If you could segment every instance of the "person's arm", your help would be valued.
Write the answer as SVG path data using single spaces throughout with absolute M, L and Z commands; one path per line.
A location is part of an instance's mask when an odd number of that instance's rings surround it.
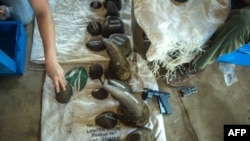
M 34 10 L 36 19 L 38 24 L 38 28 L 41 36 L 44 48 L 45 61 L 46 65 L 46 71 L 49 76 L 52 80 L 57 93 L 58 92 L 60 91 L 60 85 L 65 91 L 66 87 L 66 82 L 64 76 L 64 72 L 62 68 L 59 64 L 56 56 L 55 37 L 55 29 L 53 19 L 50 10 L 48 2 L 48 0 L 30 0 L 30 2 Z

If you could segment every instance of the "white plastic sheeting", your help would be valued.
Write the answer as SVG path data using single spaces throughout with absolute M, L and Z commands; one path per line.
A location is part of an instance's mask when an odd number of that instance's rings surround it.
M 127 135 L 138 128 L 127 126 L 119 122 L 114 128 L 108 130 L 96 125 L 95 121 L 95 117 L 103 112 L 108 111 L 112 111 L 116 113 L 116 111 L 120 103 L 116 100 L 109 94 L 108 98 L 101 100 L 96 99 L 91 95 L 91 91 L 96 88 L 101 88 L 101 83 L 97 80 L 92 80 L 89 78 L 86 85 L 84 89 L 78 92 L 77 92 L 75 87 L 73 95 L 70 100 L 68 104 L 61 104 L 56 101 L 54 88 L 51 80 L 47 75 L 44 85 L 42 103 L 41 131 L 41 137 L 42 141 L 105 141 L 109 140 L 116 141 L 126 141 Z M 148 123 L 144 127 L 150 128 L 153 132 L 154 136 L 157 141 L 166 141 L 165 129 L 162 114 L 160 114 L 156 98 L 151 99 L 153 100 L 144 101 L 148 106 L 150 110 L 150 119 Z M 157 82 L 153 74 L 148 70 L 142 70 L 149 75 L 141 76 L 134 72 L 130 81 L 133 91 L 141 90 L 146 87 L 154 90 L 158 90 Z M 63 67 L 66 71 L 70 70 L 76 66 L 71 66 Z M 130 65 L 135 67 L 130 69 L 135 70 L 142 68 L 137 68 L 132 64 Z M 84 67 L 87 71 L 90 66 L 84 65 Z
M 168 70 L 174 70 L 178 66 L 191 61 L 197 55 L 202 51 L 202 47 L 205 43 L 211 36 L 214 32 L 225 20 L 229 12 L 230 4 L 230 0 L 188 0 L 187 2 L 181 3 L 176 2 L 173 0 L 134 0 L 134 9 L 135 17 L 137 21 L 140 26 L 145 32 L 151 42 L 151 45 L 146 55 L 148 60 L 154 62 L 156 71 L 159 68 L 159 64 L 161 64 Z M 173 58 L 170 56 L 177 52 L 178 55 Z
M 97 36 L 91 36 L 86 30 L 88 23 L 94 20 L 99 21 L 102 25 L 103 21 L 104 23 L 106 10 L 103 6 L 101 9 L 94 10 L 96 9 L 91 9 L 90 4 L 91 0 L 49 0 L 50 7 L 55 24 L 56 36 L 56 42 L 57 56 L 60 63 L 85 63 L 103 61 L 109 60 L 106 50 L 99 52 L 92 51 L 87 48 L 85 44 L 91 39 L 103 38 L 101 35 Z M 37 25 L 36 21 L 34 27 L 32 50 L 31 51 L 30 61 L 34 63 L 45 63 L 43 47 L 41 39 Z M 123 1 L 123 7 L 120 12 L 120 17 L 125 25 L 125 34 L 131 39 L 130 21 L 131 5 L 131 1 L 129 0 L 127 1 Z M 132 44 L 132 38 L 131 41 Z

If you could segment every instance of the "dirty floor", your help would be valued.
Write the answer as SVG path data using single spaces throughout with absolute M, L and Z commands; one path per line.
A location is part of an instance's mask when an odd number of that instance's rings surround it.
M 226 124 L 250 124 L 250 94 L 249 90 L 250 76 L 250 68 L 240 66 L 236 66 L 235 73 L 239 81 L 228 87 L 226 86 L 223 75 L 220 71 L 217 63 L 213 63 L 206 68 L 205 71 L 192 81 L 188 86 L 196 86 L 198 90 L 198 93 L 185 97 L 182 96 L 179 92 L 179 88 L 167 86 L 164 81 L 160 80 L 159 81 L 160 90 L 171 94 L 169 101 L 173 109 L 173 114 L 169 115 L 164 115 L 166 137 L 168 141 L 223 141 L 223 126 Z M 0 141 L 40 141 L 40 136 L 41 105 L 42 101 L 41 100 L 45 75 L 44 66 L 33 64 L 29 62 L 29 56 L 31 47 L 33 23 L 25 27 L 28 35 L 27 51 L 25 69 L 25 74 L 22 76 L 18 76 L 0 77 Z

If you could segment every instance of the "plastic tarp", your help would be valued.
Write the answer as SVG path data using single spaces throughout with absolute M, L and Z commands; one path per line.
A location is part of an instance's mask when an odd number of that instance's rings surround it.
M 55 91 L 51 80 L 47 75 L 44 85 L 42 103 L 41 131 L 41 141 L 60 141 L 58 140 L 70 141 L 126 141 L 128 134 L 139 128 L 127 126 L 119 122 L 114 128 L 110 129 L 105 129 L 99 126 L 95 122 L 95 118 L 100 114 L 107 111 L 112 111 L 117 113 L 117 109 L 120 103 L 109 94 L 107 98 L 103 100 L 99 100 L 95 98 L 90 94 L 93 89 L 102 87 L 99 80 L 93 80 L 89 78 L 86 85 L 84 89 L 78 92 L 74 86 L 73 90 L 73 94 L 70 100 L 67 104 L 62 104 L 56 101 L 55 96 Z M 166 141 L 165 129 L 162 115 L 159 110 L 159 105 L 157 104 L 156 97 L 155 97 L 150 100 L 145 101 L 149 108 L 150 112 L 149 122 L 144 126 L 152 130 L 154 136 L 157 141 Z M 141 70 L 141 74 L 135 73 L 135 70 L 139 69 L 140 71 L 140 66 L 135 67 L 135 65 L 131 64 L 131 68 L 133 72 L 132 78 L 129 82 L 131 85 L 133 90 L 138 92 L 144 88 L 149 88 L 154 90 L 158 90 L 158 86 L 156 80 L 154 76 L 150 71 L 145 69 Z M 67 72 L 78 65 L 73 65 L 69 66 L 65 66 L 64 68 Z M 89 65 L 83 65 L 87 72 L 88 72 Z
M 172 0 L 134 0 L 134 8 L 135 18 L 138 24 L 145 32 L 151 42 L 151 46 L 147 52 L 146 56 L 149 61 L 154 62 L 153 68 L 157 71 L 159 67 L 163 67 L 167 70 L 173 71 L 177 67 L 194 59 L 195 56 L 199 55 L 202 50 L 203 46 L 215 31 L 225 20 L 229 12 L 230 8 L 230 0 L 189 0 L 183 3 Z
M 102 7 L 101 9 L 94 10 L 96 9 L 91 9 L 90 4 L 91 0 L 60 0 L 62 1 L 56 0 L 49 0 L 50 8 L 54 19 L 56 34 L 56 41 L 57 57 L 60 63 L 84 63 L 103 61 L 108 61 L 109 59 L 106 50 L 98 52 L 92 51 L 87 48 L 86 45 L 87 42 L 92 39 L 99 39 L 103 37 L 101 35 L 97 36 L 92 36 L 86 31 L 88 23 L 94 20 L 103 23 L 105 19 L 106 8 Z M 41 39 L 37 25 L 36 21 L 34 27 L 32 48 L 31 52 L 30 61 L 34 63 L 45 63 L 44 53 L 43 49 L 43 45 Z M 125 26 L 125 33 L 130 39 L 131 37 L 130 22 L 131 4 L 130 0 L 123 3 L 123 7 L 120 12 L 120 16 Z M 131 41 L 132 44 L 132 38 Z

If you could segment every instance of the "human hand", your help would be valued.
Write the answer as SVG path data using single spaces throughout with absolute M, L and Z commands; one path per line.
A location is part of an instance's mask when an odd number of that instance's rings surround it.
M 62 67 L 61 67 L 59 63 L 55 62 L 46 62 L 46 71 L 48 75 L 51 79 L 53 82 L 56 92 L 58 93 L 62 90 L 65 91 L 66 89 L 66 81 L 64 75 L 64 71 Z

